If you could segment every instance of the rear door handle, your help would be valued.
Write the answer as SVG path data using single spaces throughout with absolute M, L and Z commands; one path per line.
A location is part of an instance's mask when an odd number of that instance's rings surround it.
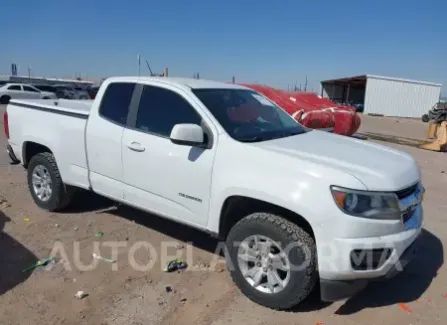
M 140 143 L 136 142 L 133 142 L 128 145 L 128 147 L 129 149 L 134 151 L 141 152 L 145 151 L 145 149 Z

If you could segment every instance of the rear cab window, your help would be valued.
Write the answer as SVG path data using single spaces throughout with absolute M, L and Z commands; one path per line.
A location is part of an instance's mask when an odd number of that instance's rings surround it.
M 128 112 L 129 114 L 129 108 L 133 95 L 136 84 L 135 83 L 118 82 L 114 83 L 110 83 L 107 87 L 102 97 L 99 109 L 99 115 L 103 118 L 121 126 L 125 126 L 127 122 Z

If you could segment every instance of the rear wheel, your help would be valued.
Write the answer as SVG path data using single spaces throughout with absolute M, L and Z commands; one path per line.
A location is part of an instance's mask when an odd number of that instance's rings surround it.
M 275 215 L 267 213 L 254 213 L 239 221 L 231 230 L 227 239 L 228 255 L 228 265 L 233 280 L 245 295 L 257 303 L 273 309 L 290 309 L 306 299 L 314 289 L 317 280 L 316 259 L 316 247 L 313 238 L 304 230 L 287 220 Z
M 71 187 L 67 187 L 63 182 L 60 174 L 53 154 L 47 152 L 38 154 L 32 157 L 28 166 L 28 186 L 34 201 L 40 208 L 51 211 L 61 210 L 68 205 L 72 196 L 73 190 Z
M 0 99 L 0 104 L 8 104 L 11 98 L 10 96 L 4 95 L 5 96 L 1 96 Z
M 423 114 L 422 117 L 422 121 L 425 122 L 429 122 L 429 118 L 428 114 Z

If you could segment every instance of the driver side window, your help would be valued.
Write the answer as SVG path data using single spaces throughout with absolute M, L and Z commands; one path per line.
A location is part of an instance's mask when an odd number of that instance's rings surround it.
M 180 95 L 170 90 L 159 87 L 144 85 L 140 99 L 136 123 L 136 128 L 142 131 L 165 137 L 169 137 L 175 124 L 188 123 L 200 125 L 202 121 L 201 117 L 191 105 Z

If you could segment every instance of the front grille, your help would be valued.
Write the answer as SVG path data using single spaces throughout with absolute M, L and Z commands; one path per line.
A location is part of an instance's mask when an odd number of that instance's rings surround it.
M 410 211 L 406 213 L 402 214 L 402 220 L 404 223 L 408 221 L 413 216 L 414 212 L 414 210 L 412 211 Z
M 396 194 L 400 200 L 414 193 L 418 187 L 419 184 L 417 183 L 409 187 L 402 190 L 397 191 Z

